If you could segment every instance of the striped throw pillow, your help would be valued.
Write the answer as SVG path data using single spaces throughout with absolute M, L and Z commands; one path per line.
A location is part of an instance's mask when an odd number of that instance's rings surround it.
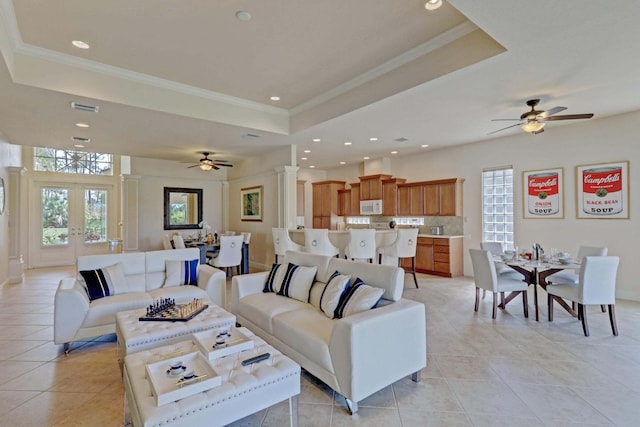
M 304 302 L 309 302 L 310 290 L 315 278 L 317 267 L 307 267 L 289 263 L 285 272 L 278 295 L 284 296 Z
M 380 300 L 384 292 L 384 289 L 379 288 L 364 284 L 360 278 L 357 278 L 353 284 L 349 287 L 340 300 L 334 314 L 334 318 L 341 318 L 360 312 L 375 308 Z
M 197 286 L 197 271 L 199 263 L 199 259 L 192 260 L 166 260 L 165 263 L 166 278 L 163 287 L 168 287 L 186 285 L 192 285 Z
M 336 270 L 329 279 L 322 292 L 319 301 L 319 308 L 328 318 L 334 318 L 336 309 L 343 295 L 349 287 L 351 276 L 347 275 L 342 275 Z
M 282 279 L 285 272 L 287 268 L 282 264 L 278 264 L 274 263 L 268 276 L 267 277 L 263 290 L 264 293 L 278 293 L 280 289 L 282 283 Z
M 84 281 L 84 286 L 90 301 L 108 296 L 127 292 L 127 286 L 121 263 L 99 269 L 91 270 L 84 270 L 79 272 Z

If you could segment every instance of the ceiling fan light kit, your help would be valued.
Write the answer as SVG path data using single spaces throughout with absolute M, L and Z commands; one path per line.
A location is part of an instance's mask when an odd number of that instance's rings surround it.
M 540 133 L 543 129 L 545 125 L 545 123 L 541 123 L 536 121 L 537 120 L 532 120 L 520 126 L 525 132 L 532 133 Z
M 425 9 L 431 11 L 435 10 L 441 7 L 443 2 L 441 1 L 443 0 L 427 0 L 425 4 Z

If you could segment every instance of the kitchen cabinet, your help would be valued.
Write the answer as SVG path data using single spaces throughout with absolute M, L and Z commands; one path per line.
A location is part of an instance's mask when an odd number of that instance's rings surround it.
M 447 237 L 439 238 L 418 236 L 416 252 L 416 272 L 448 277 L 458 277 L 463 275 L 463 250 L 461 237 Z M 401 261 L 403 268 L 410 269 L 411 265 L 409 259 Z
M 313 191 L 313 228 L 320 228 L 335 229 L 340 219 L 338 212 L 338 190 L 344 190 L 345 185 L 345 181 L 324 181 L 320 182 L 312 183 Z
M 363 176 L 359 177 L 360 183 L 360 200 L 379 200 L 383 198 L 382 181 L 386 179 L 391 178 L 391 175 L 379 174 L 375 175 Z
M 458 216 L 462 215 L 462 186 L 464 179 L 450 179 L 426 182 L 424 186 L 424 215 L 429 216 Z
M 345 189 L 341 190 L 338 190 L 338 203 L 337 216 L 345 216 L 358 215 L 352 213 L 351 208 L 351 189 Z
M 396 178 L 386 179 L 382 181 L 382 190 L 383 210 L 382 215 L 387 216 L 394 216 L 398 215 L 398 185 L 406 182 L 406 179 Z
M 351 206 L 350 211 L 352 216 L 360 216 L 360 199 L 361 201 L 360 192 L 360 183 L 350 183 L 351 197 Z
M 424 187 L 423 183 L 412 183 L 408 184 L 401 184 L 397 186 L 398 196 L 398 205 L 397 214 L 400 216 L 424 216 L 424 210 L 423 203 L 424 197 L 423 195 Z

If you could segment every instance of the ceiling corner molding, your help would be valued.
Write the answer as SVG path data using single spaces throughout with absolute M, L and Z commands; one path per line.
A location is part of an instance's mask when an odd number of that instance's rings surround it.
M 476 25 L 470 21 L 466 21 L 428 41 L 407 51 L 400 55 L 338 86 L 295 107 L 290 110 L 291 117 L 322 104 L 333 98 L 339 96 L 394 70 L 403 66 L 408 63 L 467 35 L 478 29 Z

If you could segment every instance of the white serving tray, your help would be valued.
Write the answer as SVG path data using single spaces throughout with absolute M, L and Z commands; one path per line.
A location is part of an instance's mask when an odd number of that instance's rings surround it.
M 233 327 L 229 331 L 230 335 L 230 339 L 226 346 L 221 348 L 216 348 L 215 343 L 217 335 L 222 331 L 218 330 L 208 330 L 192 334 L 196 345 L 204 356 L 210 360 L 212 360 L 245 350 L 253 348 L 254 342 L 237 328 Z
M 146 365 L 147 378 L 150 384 L 153 395 L 156 401 L 156 405 L 160 406 L 215 387 L 219 386 L 223 379 L 219 376 L 201 353 L 197 351 L 181 355 Z M 192 371 L 196 374 L 197 378 L 183 383 L 180 382 L 182 375 L 172 376 L 166 373 L 171 364 L 180 360 L 186 368 L 185 372 Z

